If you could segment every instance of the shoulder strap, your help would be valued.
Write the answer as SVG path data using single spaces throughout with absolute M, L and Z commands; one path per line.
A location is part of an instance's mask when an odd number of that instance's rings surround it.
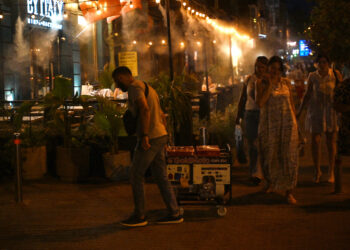
M 145 87 L 145 96 L 147 99 L 149 92 L 149 88 L 147 83 L 145 82 L 144 81 Z

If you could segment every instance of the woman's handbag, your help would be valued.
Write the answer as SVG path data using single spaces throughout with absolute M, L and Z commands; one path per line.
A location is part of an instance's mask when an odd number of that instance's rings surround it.
M 138 113 L 135 117 L 133 114 L 129 109 L 127 109 L 124 114 L 123 117 L 123 121 L 125 129 L 128 135 L 130 136 L 135 134 L 137 129 L 137 123 L 139 114 Z M 148 85 L 144 82 L 146 88 L 145 89 L 145 95 L 146 99 L 147 99 L 149 91 Z

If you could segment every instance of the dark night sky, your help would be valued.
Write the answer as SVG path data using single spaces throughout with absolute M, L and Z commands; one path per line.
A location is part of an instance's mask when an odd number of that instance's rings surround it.
M 290 28 L 293 36 L 297 35 L 299 33 L 303 33 L 306 24 L 308 24 L 311 11 L 314 4 L 315 0 L 280 0 L 282 4 L 286 2 L 289 19 Z M 246 19 L 249 18 L 249 9 L 248 4 L 256 4 L 257 0 L 238 0 L 237 5 L 238 8 L 236 13 L 231 13 L 237 15 L 242 22 L 241 24 L 247 23 Z M 234 5 L 230 7 L 234 7 Z M 227 3 L 229 2 L 224 2 Z
M 305 24 L 307 24 L 309 20 L 310 15 L 312 8 L 314 5 L 314 1 L 308 0 L 286 0 L 287 4 L 288 12 L 289 16 L 290 26 L 292 33 L 293 34 L 302 33 L 305 27 Z

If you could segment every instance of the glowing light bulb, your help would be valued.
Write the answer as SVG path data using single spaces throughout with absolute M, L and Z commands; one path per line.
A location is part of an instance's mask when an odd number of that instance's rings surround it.
M 183 6 L 186 6 L 187 5 L 186 2 L 183 2 Z
M 137 43 L 136 39 L 135 41 L 134 39 L 133 44 L 136 45 Z
M 153 42 L 151 41 L 148 43 L 151 47 L 153 44 Z
M 184 42 L 180 42 L 180 46 L 183 48 L 185 45 L 185 43 Z
M 97 15 L 101 15 L 102 11 L 101 13 L 101 10 L 97 10 L 96 13 Z
M 166 41 L 164 40 L 161 41 L 162 44 L 166 44 Z
M 158 4 L 160 3 L 160 0 L 158 0 L 154 1 Z
M 187 10 L 190 11 L 191 9 L 191 7 L 188 7 Z

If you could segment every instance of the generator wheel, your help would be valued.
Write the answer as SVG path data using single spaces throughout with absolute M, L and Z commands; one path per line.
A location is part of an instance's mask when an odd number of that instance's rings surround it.
M 223 206 L 218 206 L 217 208 L 217 212 L 218 216 L 222 217 L 226 215 L 227 213 L 227 208 Z

